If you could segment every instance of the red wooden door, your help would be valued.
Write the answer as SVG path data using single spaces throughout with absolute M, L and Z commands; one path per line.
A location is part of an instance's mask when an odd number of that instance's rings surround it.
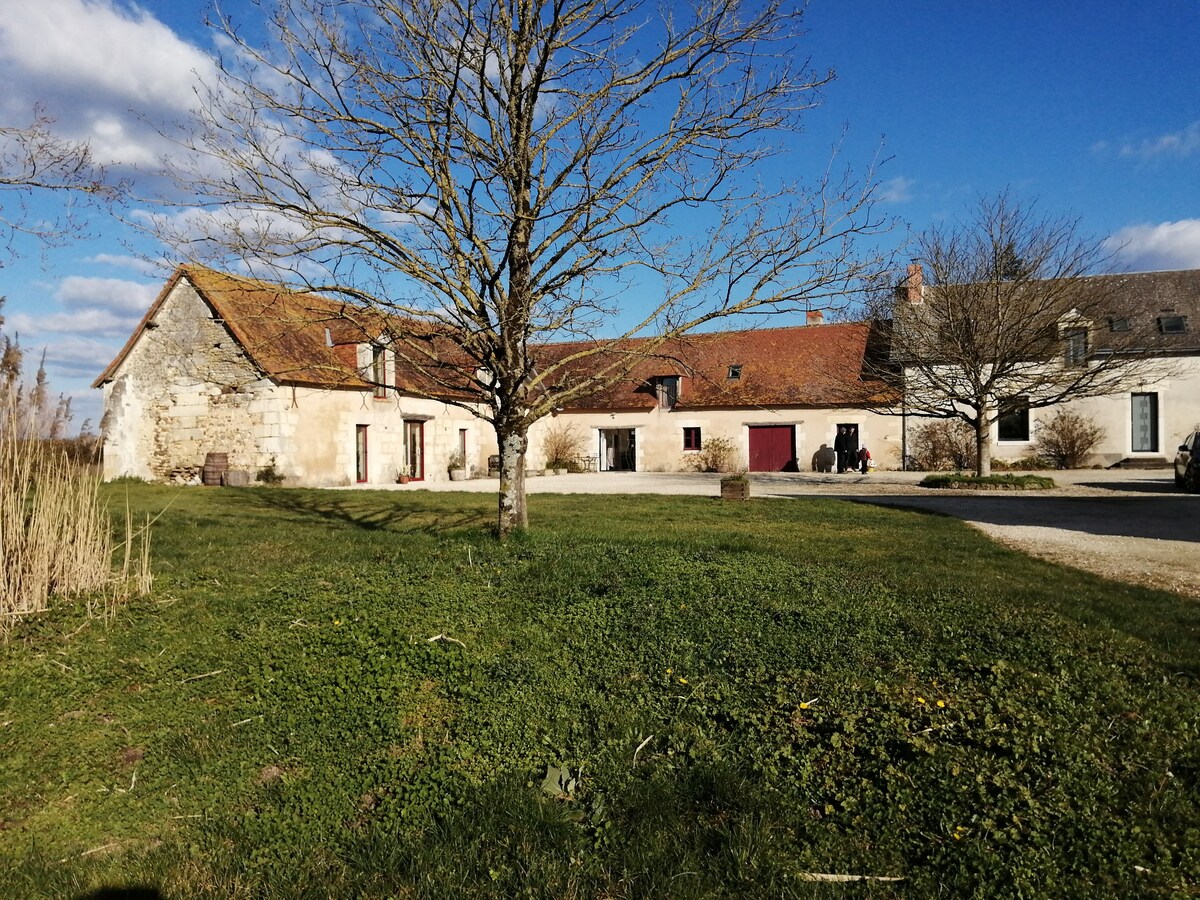
M 749 470 L 761 472 L 795 470 L 794 426 L 749 426 Z

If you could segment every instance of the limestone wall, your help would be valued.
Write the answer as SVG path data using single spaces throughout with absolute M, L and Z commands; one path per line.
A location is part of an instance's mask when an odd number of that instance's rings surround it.
M 261 376 L 223 325 L 185 280 L 180 280 L 105 388 L 105 478 L 127 475 L 158 480 L 195 478 L 208 452 L 229 453 L 230 467 L 252 469 L 262 465 L 266 421 L 283 410 L 279 387 Z

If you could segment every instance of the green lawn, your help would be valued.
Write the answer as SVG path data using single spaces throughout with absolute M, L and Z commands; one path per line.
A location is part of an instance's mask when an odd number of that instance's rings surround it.
M 1007 552 L 953 519 L 819 499 L 726 503 L 706 498 L 533 496 L 531 532 L 501 546 L 490 535 L 494 498 L 479 495 L 132 487 L 109 487 L 114 504 L 163 513 L 154 533 L 155 590 L 106 627 L 66 608 L 29 623 L 0 654 L 0 897 L 78 897 L 103 888 L 155 888 L 164 897 L 366 897 L 1195 896 L 1200 890 L 1200 607 L 1194 601 L 1104 580 Z M 903 883 L 813 884 L 797 876 L 811 872 L 904 876 Z

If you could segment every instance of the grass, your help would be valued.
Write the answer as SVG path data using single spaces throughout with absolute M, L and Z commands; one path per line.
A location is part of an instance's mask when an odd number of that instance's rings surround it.
M 0 896 L 57 897 L 139 886 L 160 897 L 1189 896 L 1200 883 L 1199 609 L 1196 603 L 1024 558 L 947 518 L 816 499 L 725 504 L 706 498 L 533 496 L 533 531 L 501 546 L 489 536 L 493 498 L 472 495 L 127 487 L 134 515 L 168 508 L 155 525 L 155 593 L 132 603 L 107 627 L 68 607 L 25 622 L 0 655 Z M 904 876 L 903 883 L 810 884 L 797 876 L 813 872 Z

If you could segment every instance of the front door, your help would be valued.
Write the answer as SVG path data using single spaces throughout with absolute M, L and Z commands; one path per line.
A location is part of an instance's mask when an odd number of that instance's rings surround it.
M 417 481 L 424 478 L 424 454 L 423 421 L 405 421 L 405 472 Z
M 1158 434 L 1158 395 L 1154 393 L 1134 393 L 1131 397 L 1132 431 L 1132 452 L 1155 452 L 1159 451 Z
M 749 470 L 759 472 L 796 471 L 796 465 L 794 425 L 784 426 L 749 426 Z
M 366 483 L 369 477 L 368 468 L 368 425 L 356 425 L 356 483 Z
M 600 430 L 601 442 L 600 467 L 601 471 L 636 471 L 636 444 L 635 429 L 604 429 Z

